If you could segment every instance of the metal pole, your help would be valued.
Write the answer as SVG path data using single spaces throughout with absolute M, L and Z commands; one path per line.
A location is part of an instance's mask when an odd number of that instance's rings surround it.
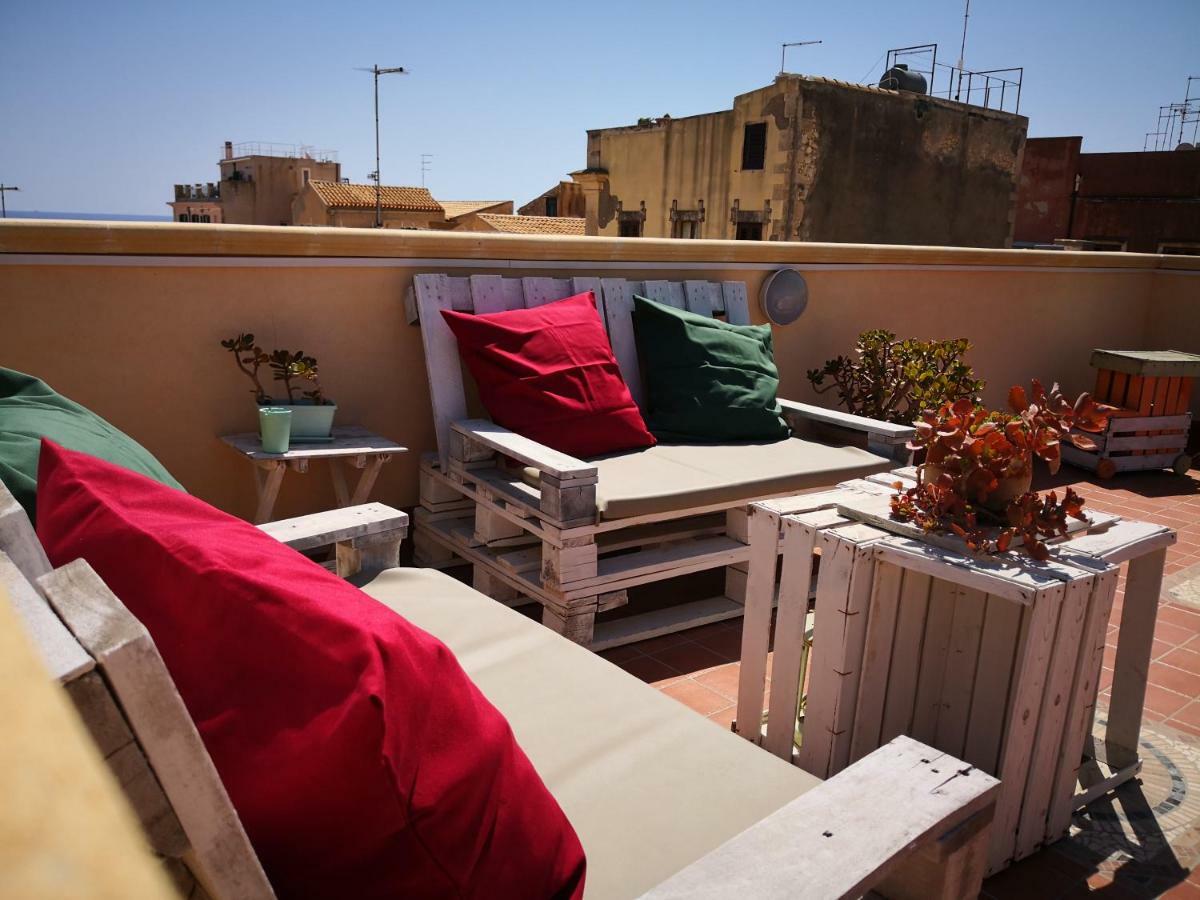
M 374 86 L 375 147 L 376 151 L 376 168 L 375 172 L 376 190 L 376 215 L 375 228 L 382 228 L 381 182 L 380 155 L 378 86 L 379 76 L 379 66 L 373 64 Z
M 785 74 L 785 56 L 787 47 L 796 47 L 822 44 L 823 40 L 813 40 L 809 41 L 805 41 L 785 43 L 781 43 L 781 65 L 779 74 Z
M 6 210 L 5 193 L 8 191 L 18 191 L 20 190 L 19 186 L 10 186 L 0 183 L 0 218 L 6 218 L 7 216 Z

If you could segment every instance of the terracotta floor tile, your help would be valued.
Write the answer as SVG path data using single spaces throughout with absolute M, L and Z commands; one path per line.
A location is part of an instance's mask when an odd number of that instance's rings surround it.
M 706 716 L 728 707 L 729 703 L 727 698 L 689 678 L 685 678 L 677 681 L 663 688 L 663 693 L 684 704 L 695 711 Z
M 650 655 L 660 650 L 675 646 L 679 644 L 689 642 L 685 632 L 677 632 L 644 640 L 631 645 L 644 654 Z
M 698 674 L 693 677 L 696 681 L 727 697 L 732 701 L 737 701 L 738 686 L 740 674 L 740 665 L 736 663 L 718 667 Z M 764 709 L 765 707 L 765 698 L 770 685 L 770 679 L 766 678 L 764 686 Z
M 1100 688 L 1102 691 L 1110 688 L 1112 683 L 1113 675 L 1113 670 L 1107 667 L 1102 668 L 1100 680 Z
M 1189 697 L 1171 691 L 1152 682 L 1147 685 L 1145 707 L 1146 712 L 1156 714 L 1156 719 L 1169 717 L 1177 713 L 1191 701 Z
M 1200 737 L 1200 726 L 1191 725 L 1173 717 L 1164 720 L 1165 725 L 1172 727 L 1181 732 L 1195 736 Z
M 645 656 L 640 656 L 618 663 L 619 667 L 645 682 L 651 683 L 678 677 L 680 673 L 659 660 Z
M 615 664 L 635 658 L 642 655 L 636 644 L 629 644 L 603 651 L 597 655 Z
M 731 730 L 734 721 L 736 716 L 736 705 L 731 705 L 708 715 L 709 720 L 720 726 L 725 730 Z
M 1151 659 L 1156 660 L 1165 655 L 1177 649 L 1178 645 L 1156 638 L 1152 639 Z
M 1166 622 L 1189 629 L 1194 633 L 1200 633 L 1200 612 L 1196 612 L 1171 604 L 1165 604 L 1159 607 L 1157 622 Z
M 724 630 L 706 634 L 695 638 L 695 642 L 724 657 L 726 661 L 732 662 L 740 659 L 741 647 L 741 634 L 740 629 L 726 629 Z
M 656 651 L 649 655 L 683 674 L 691 674 L 719 666 L 727 662 L 725 657 L 701 645 L 689 641 Z
M 1186 724 L 1196 729 L 1200 729 L 1200 701 L 1193 701 L 1174 713 L 1171 717 L 1172 719 Z
M 1162 663 L 1200 675 L 1200 653 L 1190 649 L 1176 648 L 1158 659 Z
M 1150 667 L 1149 678 L 1150 683 L 1167 689 L 1193 699 L 1200 697 L 1200 675 L 1159 662 L 1153 662 Z
M 1156 623 L 1155 638 L 1176 645 L 1184 644 L 1197 634 L 1194 630 L 1160 620 Z
M 1195 884 L 1184 881 L 1160 895 L 1165 900 L 1200 900 L 1200 887 Z

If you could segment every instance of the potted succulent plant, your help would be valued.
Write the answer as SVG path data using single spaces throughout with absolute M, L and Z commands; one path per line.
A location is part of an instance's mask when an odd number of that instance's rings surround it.
M 1067 534 L 1067 518 L 1085 519 L 1082 499 L 1068 487 L 1061 502 L 1054 491 L 1042 497 L 1030 490 L 1034 457 L 1042 459 L 1053 474 L 1061 464 L 1061 442 L 1067 441 L 1083 450 L 1094 450 L 1096 445 L 1085 433 L 1102 433 L 1114 408 L 1100 404 L 1084 393 L 1072 405 L 1062 394 L 1057 383 L 1048 392 L 1034 379 L 1029 393 L 1017 385 L 1008 392 L 1009 412 L 991 411 L 965 398 L 923 412 L 917 422 L 914 447 L 927 451 L 917 486 L 893 495 L 891 502 L 892 518 L 913 522 L 928 532 L 949 531 L 962 537 L 972 551 L 1005 552 L 1019 536 L 1028 555 L 1044 560 L 1049 554 L 1042 539 Z
M 325 397 L 319 381 L 319 370 L 317 360 L 301 351 L 278 349 L 269 354 L 256 344 L 254 334 L 240 332 L 236 337 L 221 341 L 221 346 L 231 353 L 238 368 L 253 384 L 252 392 L 258 405 L 291 409 L 291 440 L 298 441 L 327 439 L 331 434 L 337 404 Z M 265 365 L 269 368 L 275 381 L 282 382 L 287 401 L 273 399 L 266 391 L 260 379 L 259 370 Z

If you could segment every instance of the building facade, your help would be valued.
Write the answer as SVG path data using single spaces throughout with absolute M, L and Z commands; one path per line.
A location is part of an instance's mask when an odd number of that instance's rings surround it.
M 340 165 L 332 152 L 279 144 L 249 143 L 235 145 L 226 140 L 223 157 L 219 162 L 220 180 L 217 185 L 175 185 L 175 200 L 169 203 L 174 221 L 264 225 L 291 225 L 293 203 L 310 180 L 340 182 Z
M 1027 127 L 1027 118 L 932 97 L 783 73 L 771 85 L 736 97 L 730 110 L 681 118 L 642 119 L 636 125 L 588 131 L 587 167 L 571 176 L 583 191 L 588 235 L 916 244 L 988 247 L 1010 246 L 1020 161 Z
M 376 224 L 376 187 L 370 184 L 353 184 L 313 180 L 296 196 L 289 218 L 292 225 L 374 228 Z M 384 186 L 380 189 L 383 228 L 429 229 L 446 227 L 446 212 L 426 188 L 398 186 Z
M 1172 151 L 1113 153 L 1081 153 L 1081 136 L 1028 139 L 1026 145 L 1019 186 L 1014 240 L 1021 247 L 1058 244 L 1080 249 L 1200 254 L 1200 150 L 1186 148 Z

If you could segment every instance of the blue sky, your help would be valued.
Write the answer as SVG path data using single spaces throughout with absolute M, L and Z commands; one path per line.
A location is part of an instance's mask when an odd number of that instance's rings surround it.
M 339 150 L 344 175 L 361 182 L 373 167 L 371 76 L 354 66 L 404 65 L 413 71 L 380 84 L 384 183 L 420 184 L 420 153 L 434 154 L 428 185 L 441 199 L 530 199 L 585 162 L 586 129 L 634 122 L 639 116 L 686 115 L 726 108 L 734 95 L 767 84 L 778 70 L 780 41 L 823 39 L 822 45 L 789 51 L 788 70 L 858 81 L 879 77 L 887 48 L 939 42 L 939 60 L 955 61 L 961 36 L 963 0 L 837 3 L 643 0 L 601 3 L 547 2 L 238 3 L 108 2 L 6 2 L 0 32 L 0 181 L 21 186 L 9 206 L 23 209 L 165 214 L 173 183 L 215 180 L 223 140 L 301 143 Z M 1030 136 L 1081 134 L 1089 151 L 1140 150 L 1161 104 L 1182 99 L 1188 74 L 1200 74 L 1200 0 L 1005 0 L 973 0 L 966 53 L 966 68 L 1026 67 L 1021 112 L 1030 118 Z

